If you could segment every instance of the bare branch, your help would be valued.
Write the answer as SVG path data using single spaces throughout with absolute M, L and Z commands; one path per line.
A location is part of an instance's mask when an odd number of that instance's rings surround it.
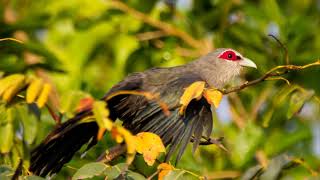
M 179 37 L 181 39 L 187 44 L 191 47 L 198 49 L 203 52 L 203 55 L 211 50 L 206 49 L 206 45 L 203 41 L 195 39 L 190 35 L 184 31 L 181 30 L 168 23 L 160 21 L 149 16 L 132 8 L 128 6 L 124 3 L 120 1 L 116 0 L 115 0 L 108 2 L 112 8 L 114 8 L 122 11 L 131 15 L 137 19 L 138 19 L 150 25 L 159 29 L 168 35 Z
M 153 31 L 140 33 L 136 35 L 137 39 L 141 41 L 145 41 L 159 38 L 169 35 L 165 32 L 160 30 L 156 31 Z
M 318 60 L 312 63 L 300 66 L 298 65 L 283 65 L 277 66 L 273 68 L 259 78 L 252 81 L 246 82 L 243 84 L 239 86 L 233 87 L 226 90 L 222 90 L 220 91 L 224 94 L 228 94 L 234 92 L 238 92 L 243 89 L 247 87 L 255 85 L 261 82 L 266 80 L 267 78 L 274 77 L 280 77 L 280 76 L 288 73 L 290 69 L 291 70 L 296 71 L 300 70 L 314 66 L 319 66 L 320 64 L 320 60 Z M 283 70 L 281 71 L 278 70 Z
M 61 117 L 62 119 L 61 115 L 56 114 L 54 110 L 52 108 L 47 102 L 46 105 L 45 105 L 48 110 L 49 113 L 56 123 L 56 126 L 59 126 L 61 123 Z
M 107 163 L 118 157 L 126 152 L 126 144 L 119 144 L 109 149 L 108 152 L 103 152 L 99 157 L 97 160 L 97 161 L 105 163 Z
M 23 44 L 24 42 L 14 38 L 9 38 L 11 37 L 7 38 L 1 38 L 0 41 L 12 41 L 17 42 Z
M 289 63 L 289 56 L 287 47 L 281 42 L 278 38 L 271 34 L 269 34 L 269 36 L 276 40 L 279 45 L 284 49 L 285 53 L 285 60 L 287 66 Z

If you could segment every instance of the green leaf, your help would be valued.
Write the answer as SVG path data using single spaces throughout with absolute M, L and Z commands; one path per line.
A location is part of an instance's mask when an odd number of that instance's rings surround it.
M 183 170 L 174 170 L 170 171 L 166 176 L 164 176 L 163 180 L 181 180 L 185 179 L 184 176 L 184 174 L 187 172 Z
M 109 111 L 106 107 L 106 102 L 102 101 L 95 101 L 93 105 L 93 113 L 96 120 L 99 126 L 100 127 L 107 128 L 105 129 L 111 130 L 112 126 L 112 121 L 108 119 L 109 115 Z
M 62 95 L 60 99 L 61 99 L 61 101 L 59 111 L 64 114 L 66 114 L 66 116 L 70 118 L 74 116 L 75 111 L 81 99 L 88 97 L 90 96 L 88 94 L 81 91 L 70 91 L 72 92 L 67 92 Z
M 17 107 L 17 113 L 22 123 L 23 127 L 23 136 L 26 143 L 27 141 L 27 144 L 32 144 L 34 141 L 37 135 L 38 129 L 38 122 L 37 118 L 33 113 L 29 113 L 27 106 L 24 105 L 22 106 Z
M 120 163 L 114 166 L 109 167 L 105 170 L 104 175 L 107 175 L 105 176 L 109 179 L 114 179 L 116 178 L 123 172 L 127 169 L 127 164 L 125 163 Z
M 265 153 L 269 156 L 271 156 L 290 148 L 305 140 L 313 138 L 312 137 L 312 133 L 308 127 L 303 123 L 299 123 L 297 126 L 298 128 L 292 132 L 286 132 L 282 130 L 279 129 L 273 130 L 272 134 L 271 134 L 266 138 L 264 146 Z
M 7 123 L 7 124 L 0 126 L 0 152 L 2 153 L 6 153 L 10 152 L 11 148 L 12 148 L 13 142 L 14 133 L 13 124 L 11 123 Z
M 280 175 L 282 174 L 284 170 L 295 167 L 298 164 L 294 162 L 291 157 L 290 157 L 285 154 L 281 155 L 280 155 L 272 159 L 271 160 L 266 169 L 263 169 L 262 166 L 258 165 L 250 168 L 242 175 L 241 180 L 246 180 L 259 179 L 264 180 L 275 179 L 279 179 Z
M 265 112 L 263 116 L 263 120 L 262 122 L 263 127 L 268 127 L 271 120 L 273 116 L 275 111 L 277 110 L 287 102 L 288 101 L 286 101 L 288 97 L 292 92 L 296 91 L 299 87 L 297 86 L 291 85 L 293 86 L 286 86 L 279 91 L 274 97 L 271 101 L 270 106 L 269 104 L 269 109 Z
M 286 155 L 281 155 L 272 159 L 267 168 L 264 172 L 260 177 L 261 180 L 278 179 L 280 175 L 281 172 L 285 169 L 289 167 L 293 167 L 296 163 L 295 163 Z
M 246 127 L 239 132 L 236 137 L 232 137 L 235 139 L 230 139 L 231 145 L 233 150 L 231 155 L 231 159 L 234 164 L 238 167 L 242 166 L 253 157 L 256 149 L 263 138 L 263 132 L 261 128 L 251 123 L 248 123 Z
M 13 172 L 12 168 L 6 165 L 0 165 L 0 174 L 11 173 Z
M 0 179 L 3 180 L 10 180 L 13 173 L 14 173 L 12 168 L 6 165 L 0 165 Z
M 132 179 L 135 180 L 146 180 L 146 178 L 144 176 L 140 174 L 129 170 L 127 173 L 127 177 Z
M 123 75 L 123 70 L 125 69 L 125 65 L 128 58 L 139 46 L 138 39 L 133 36 L 121 34 L 121 35 L 116 36 L 114 40 L 112 45 L 116 60 L 116 65 L 117 69 L 114 69 L 119 72 L 120 75 Z
M 0 126 L 5 124 L 8 123 L 8 117 L 6 116 L 8 116 L 7 112 L 7 108 L 6 108 L 4 103 L 2 104 L 0 104 Z
M 91 178 L 97 176 L 102 175 L 104 171 L 105 171 L 108 166 L 106 164 L 99 162 L 92 162 L 94 163 L 90 163 L 86 164 L 79 169 L 77 171 L 73 176 L 72 178 L 73 180 L 82 179 Z
M 241 180 L 251 180 L 260 175 L 262 171 L 263 167 L 261 165 L 257 165 L 257 166 L 252 167 L 245 171 L 246 172 L 242 175 Z
M 306 91 L 302 92 L 300 91 L 296 91 L 292 94 L 290 99 L 289 106 L 287 113 L 287 118 L 289 119 L 293 117 L 296 113 L 298 113 L 306 102 L 306 101 L 310 100 L 313 95 L 314 95 L 314 91 L 312 90 L 310 91 Z
M 276 0 L 263 0 L 261 4 L 261 5 L 264 10 L 266 16 L 272 20 L 276 22 L 280 25 L 282 25 L 283 21 L 283 17 L 277 2 Z
M 37 176 L 31 175 L 33 176 L 27 176 L 26 175 L 25 180 L 45 180 L 45 178 Z

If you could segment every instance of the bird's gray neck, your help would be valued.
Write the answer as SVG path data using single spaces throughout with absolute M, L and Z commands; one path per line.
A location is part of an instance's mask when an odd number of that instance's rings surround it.
M 221 61 L 220 63 L 220 60 L 216 61 L 212 61 L 205 59 L 201 58 L 199 59 L 194 61 L 188 64 L 188 66 L 191 66 L 190 69 L 193 69 L 201 78 L 205 80 L 208 85 L 213 88 L 222 88 L 237 75 L 240 73 L 240 68 L 236 67 L 234 67 L 233 63 Z

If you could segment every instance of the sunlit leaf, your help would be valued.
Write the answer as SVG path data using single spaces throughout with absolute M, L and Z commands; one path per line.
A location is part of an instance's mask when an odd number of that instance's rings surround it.
M 120 126 L 113 126 L 111 130 L 111 134 L 113 139 L 115 139 L 117 143 L 122 143 L 124 140 L 127 146 L 127 158 L 126 160 L 129 165 L 134 159 L 135 154 L 136 150 L 136 140 L 135 136 L 134 136 L 126 129 Z
M 314 91 L 308 91 L 300 92 L 302 91 L 297 91 L 292 94 L 290 99 L 289 106 L 287 113 L 287 118 L 291 118 L 298 112 L 299 112 L 305 103 L 307 101 L 314 95 Z
M 180 99 L 180 102 L 181 106 L 179 112 L 181 114 L 183 114 L 185 110 L 189 104 L 193 99 L 195 99 L 199 100 L 202 96 L 202 94 L 204 90 L 205 86 L 205 82 L 203 81 L 198 81 L 191 84 L 191 85 L 186 88 L 183 94 Z
M 13 125 L 12 123 L 8 123 L 4 125 L 1 125 L 0 128 L 0 152 L 2 153 L 6 153 L 10 152 L 11 149 L 13 145 L 14 132 Z
M 25 82 L 25 76 L 20 74 L 13 74 L 15 75 L 11 75 L 2 80 L 0 83 L 2 86 L 2 88 L 0 90 L 0 96 L 2 93 L 2 99 L 7 102 L 8 102 L 18 93 L 20 89 L 22 89 L 25 85 L 24 80 Z
M 39 96 L 41 91 L 43 87 L 43 83 L 42 79 L 37 78 L 33 80 L 30 84 L 27 90 L 26 95 L 26 101 L 27 103 L 31 103 L 35 101 L 35 99 Z
M 151 166 L 154 164 L 155 160 L 159 155 L 161 152 L 165 152 L 165 148 L 159 136 L 153 133 L 147 132 L 141 132 L 136 135 L 136 149 L 138 153 L 142 154 L 146 163 L 150 166 Z
M 39 108 L 43 107 L 46 103 L 48 99 L 49 95 L 51 91 L 51 87 L 52 88 L 50 84 L 46 83 L 43 86 L 43 88 L 37 100 L 37 105 Z
M 102 101 L 95 101 L 93 104 L 93 110 L 94 116 L 100 128 L 104 128 L 108 130 L 109 131 L 111 131 L 113 123 L 109 118 L 109 111 L 106 107 L 106 102 Z

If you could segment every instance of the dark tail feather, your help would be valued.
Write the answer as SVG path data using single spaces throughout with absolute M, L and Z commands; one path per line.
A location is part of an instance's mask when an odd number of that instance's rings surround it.
M 81 122 L 80 120 L 86 115 L 82 113 L 66 122 L 49 134 L 45 140 L 37 147 L 31 152 L 31 165 L 29 169 L 32 172 L 36 175 L 45 176 L 48 174 L 52 174 L 59 171 L 65 163 L 69 162 L 75 153 L 85 144 L 89 142 L 88 148 L 96 143 L 96 138 L 98 130 L 98 126 L 95 121 L 89 122 Z

